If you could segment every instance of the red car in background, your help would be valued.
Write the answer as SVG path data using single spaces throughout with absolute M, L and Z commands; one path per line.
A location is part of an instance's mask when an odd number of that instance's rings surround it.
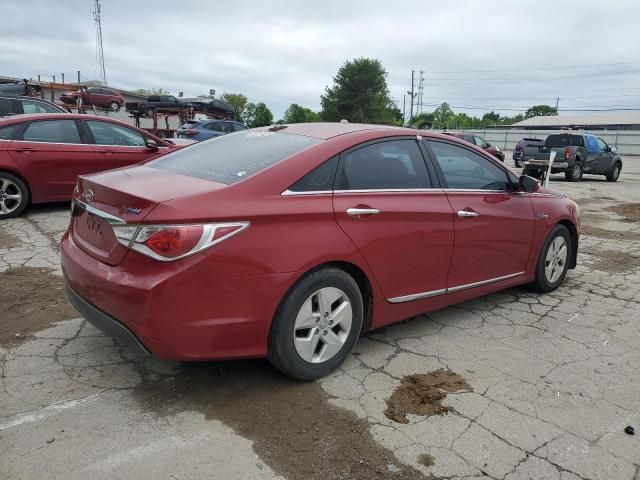
M 74 192 L 72 218 L 61 244 L 61 259 L 68 298 L 84 317 L 99 328 L 163 359 L 201 360 L 267 356 L 273 365 L 294 378 L 311 379 L 328 374 L 346 358 L 362 331 L 374 329 L 425 312 L 521 284 L 533 283 L 541 292 L 556 289 L 576 262 L 579 232 L 578 206 L 563 195 L 541 187 L 535 179 L 519 176 L 484 151 L 454 137 L 414 130 L 373 125 L 306 123 L 242 131 L 201 142 L 137 166 L 81 177 Z
M 73 92 L 66 92 L 60 96 L 60 100 L 65 104 L 74 105 L 78 102 L 78 97 L 81 97 L 83 105 L 92 105 L 107 108 L 113 111 L 117 111 L 125 104 L 125 99 L 119 91 L 110 88 L 102 87 L 89 87 L 87 88 L 82 88 Z
M 506 155 L 497 147 L 489 143 L 483 138 L 475 134 L 468 133 L 462 132 L 444 132 L 448 135 L 450 135 L 468 142 L 481 148 L 498 159 L 503 163 Z
M 0 219 L 19 216 L 29 203 L 52 202 L 70 200 L 77 176 L 130 165 L 141 162 L 178 147 L 171 143 L 125 123 L 100 116 L 65 114 L 44 114 L 18 115 L 0 119 Z

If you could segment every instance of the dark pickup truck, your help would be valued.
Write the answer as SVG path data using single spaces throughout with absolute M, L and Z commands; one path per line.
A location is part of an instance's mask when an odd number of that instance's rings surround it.
M 605 175 L 606 179 L 614 182 L 618 180 L 622 167 L 622 161 L 615 147 L 609 147 L 603 139 L 587 134 L 578 134 L 563 133 L 549 135 L 543 145 L 539 146 L 537 152 L 533 154 L 532 158 L 525 161 L 524 174 L 541 179 L 548 167 L 551 152 L 556 152 L 556 156 L 551 168 L 551 173 L 564 173 L 567 180 L 574 182 L 580 181 L 584 173 Z
M 194 112 L 200 112 L 210 114 L 221 118 L 230 119 L 234 119 L 234 110 L 228 103 L 220 100 L 202 98 L 188 99 L 184 99 L 169 95 L 153 95 L 143 102 L 126 102 L 125 107 L 126 111 L 135 115 L 145 115 L 152 116 L 155 110 L 166 113 L 177 112 L 192 107 Z

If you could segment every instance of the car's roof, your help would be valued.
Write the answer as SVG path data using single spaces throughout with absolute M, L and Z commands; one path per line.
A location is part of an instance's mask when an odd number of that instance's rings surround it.
M 318 122 L 316 123 L 302 123 L 278 125 L 274 125 L 267 127 L 262 127 L 256 130 L 270 131 L 269 130 L 318 138 L 319 139 L 329 139 L 338 136 L 368 130 L 409 130 L 398 127 L 383 125 L 348 123 L 326 123 Z
M 82 114 L 65 113 L 59 112 L 61 113 L 48 113 L 26 114 L 14 115 L 6 119 L 2 119 L 3 122 L 10 120 L 17 122 L 21 122 L 33 120 L 73 119 L 98 120 L 104 120 L 117 123 L 125 123 L 119 120 L 101 116 Z

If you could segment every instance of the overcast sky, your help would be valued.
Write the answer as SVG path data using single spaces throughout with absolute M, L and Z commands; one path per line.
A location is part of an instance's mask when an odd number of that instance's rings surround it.
M 536 103 L 554 104 L 559 95 L 561 109 L 594 108 L 640 108 L 640 0 L 592 1 L 433 1 L 407 2 L 366 0 L 280 1 L 276 0 L 225 2 L 216 1 L 102 0 L 102 18 L 107 81 L 113 86 L 128 89 L 160 87 L 189 96 L 206 93 L 213 87 L 218 92 L 242 92 L 253 102 L 264 101 L 278 119 L 291 102 L 319 110 L 320 95 L 345 60 L 363 56 L 380 59 L 388 72 L 390 93 L 402 109 L 402 95 L 411 85 L 411 70 L 424 70 L 424 110 L 433 110 L 432 104 L 448 101 L 456 110 L 478 115 L 492 109 L 509 115 Z M 68 81 L 75 81 L 77 69 L 85 80 L 98 78 L 93 0 L 30 0 L 26 9 L 24 0 L 2 0 L 0 8 L 0 75 L 49 79 L 64 72 Z

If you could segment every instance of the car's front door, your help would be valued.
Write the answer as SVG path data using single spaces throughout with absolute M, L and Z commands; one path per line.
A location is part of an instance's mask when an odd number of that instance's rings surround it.
M 442 189 L 433 189 L 426 164 L 416 139 L 398 138 L 359 146 L 342 153 L 334 190 L 334 211 L 338 224 L 361 252 L 386 298 L 395 303 L 422 298 L 444 293 L 453 244 L 453 212 Z
M 490 282 L 524 273 L 530 253 L 534 229 L 534 212 L 531 200 L 526 194 L 514 191 L 507 170 L 480 154 L 460 145 L 442 141 L 430 140 L 425 142 L 429 147 L 440 182 L 444 187 L 454 212 L 455 239 L 454 250 L 448 280 L 449 291 L 473 287 L 479 282 Z
M 118 125 L 110 122 L 98 120 L 87 120 L 85 123 L 92 139 L 95 143 L 94 148 L 96 156 L 95 171 L 99 171 L 111 169 L 138 163 L 167 151 L 167 147 L 161 146 L 156 152 L 148 147 L 144 135 L 137 131 L 122 125 Z
M 611 149 L 606 143 L 603 139 L 598 137 L 596 140 L 598 144 L 599 152 L 597 163 L 597 172 L 605 174 L 611 170 L 613 164 L 614 154 Z
M 62 200 L 70 197 L 78 175 L 86 172 L 94 162 L 94 154 L 92 146 L 85 143 L 81 137 L 76 120 L 53 119 L 55 120 L 30 121 L 9 147 L 10 154 L 21 167 L 29 176 L 32 188 L 36 189 L 38 193 L 53 201 L 58 199 Z

